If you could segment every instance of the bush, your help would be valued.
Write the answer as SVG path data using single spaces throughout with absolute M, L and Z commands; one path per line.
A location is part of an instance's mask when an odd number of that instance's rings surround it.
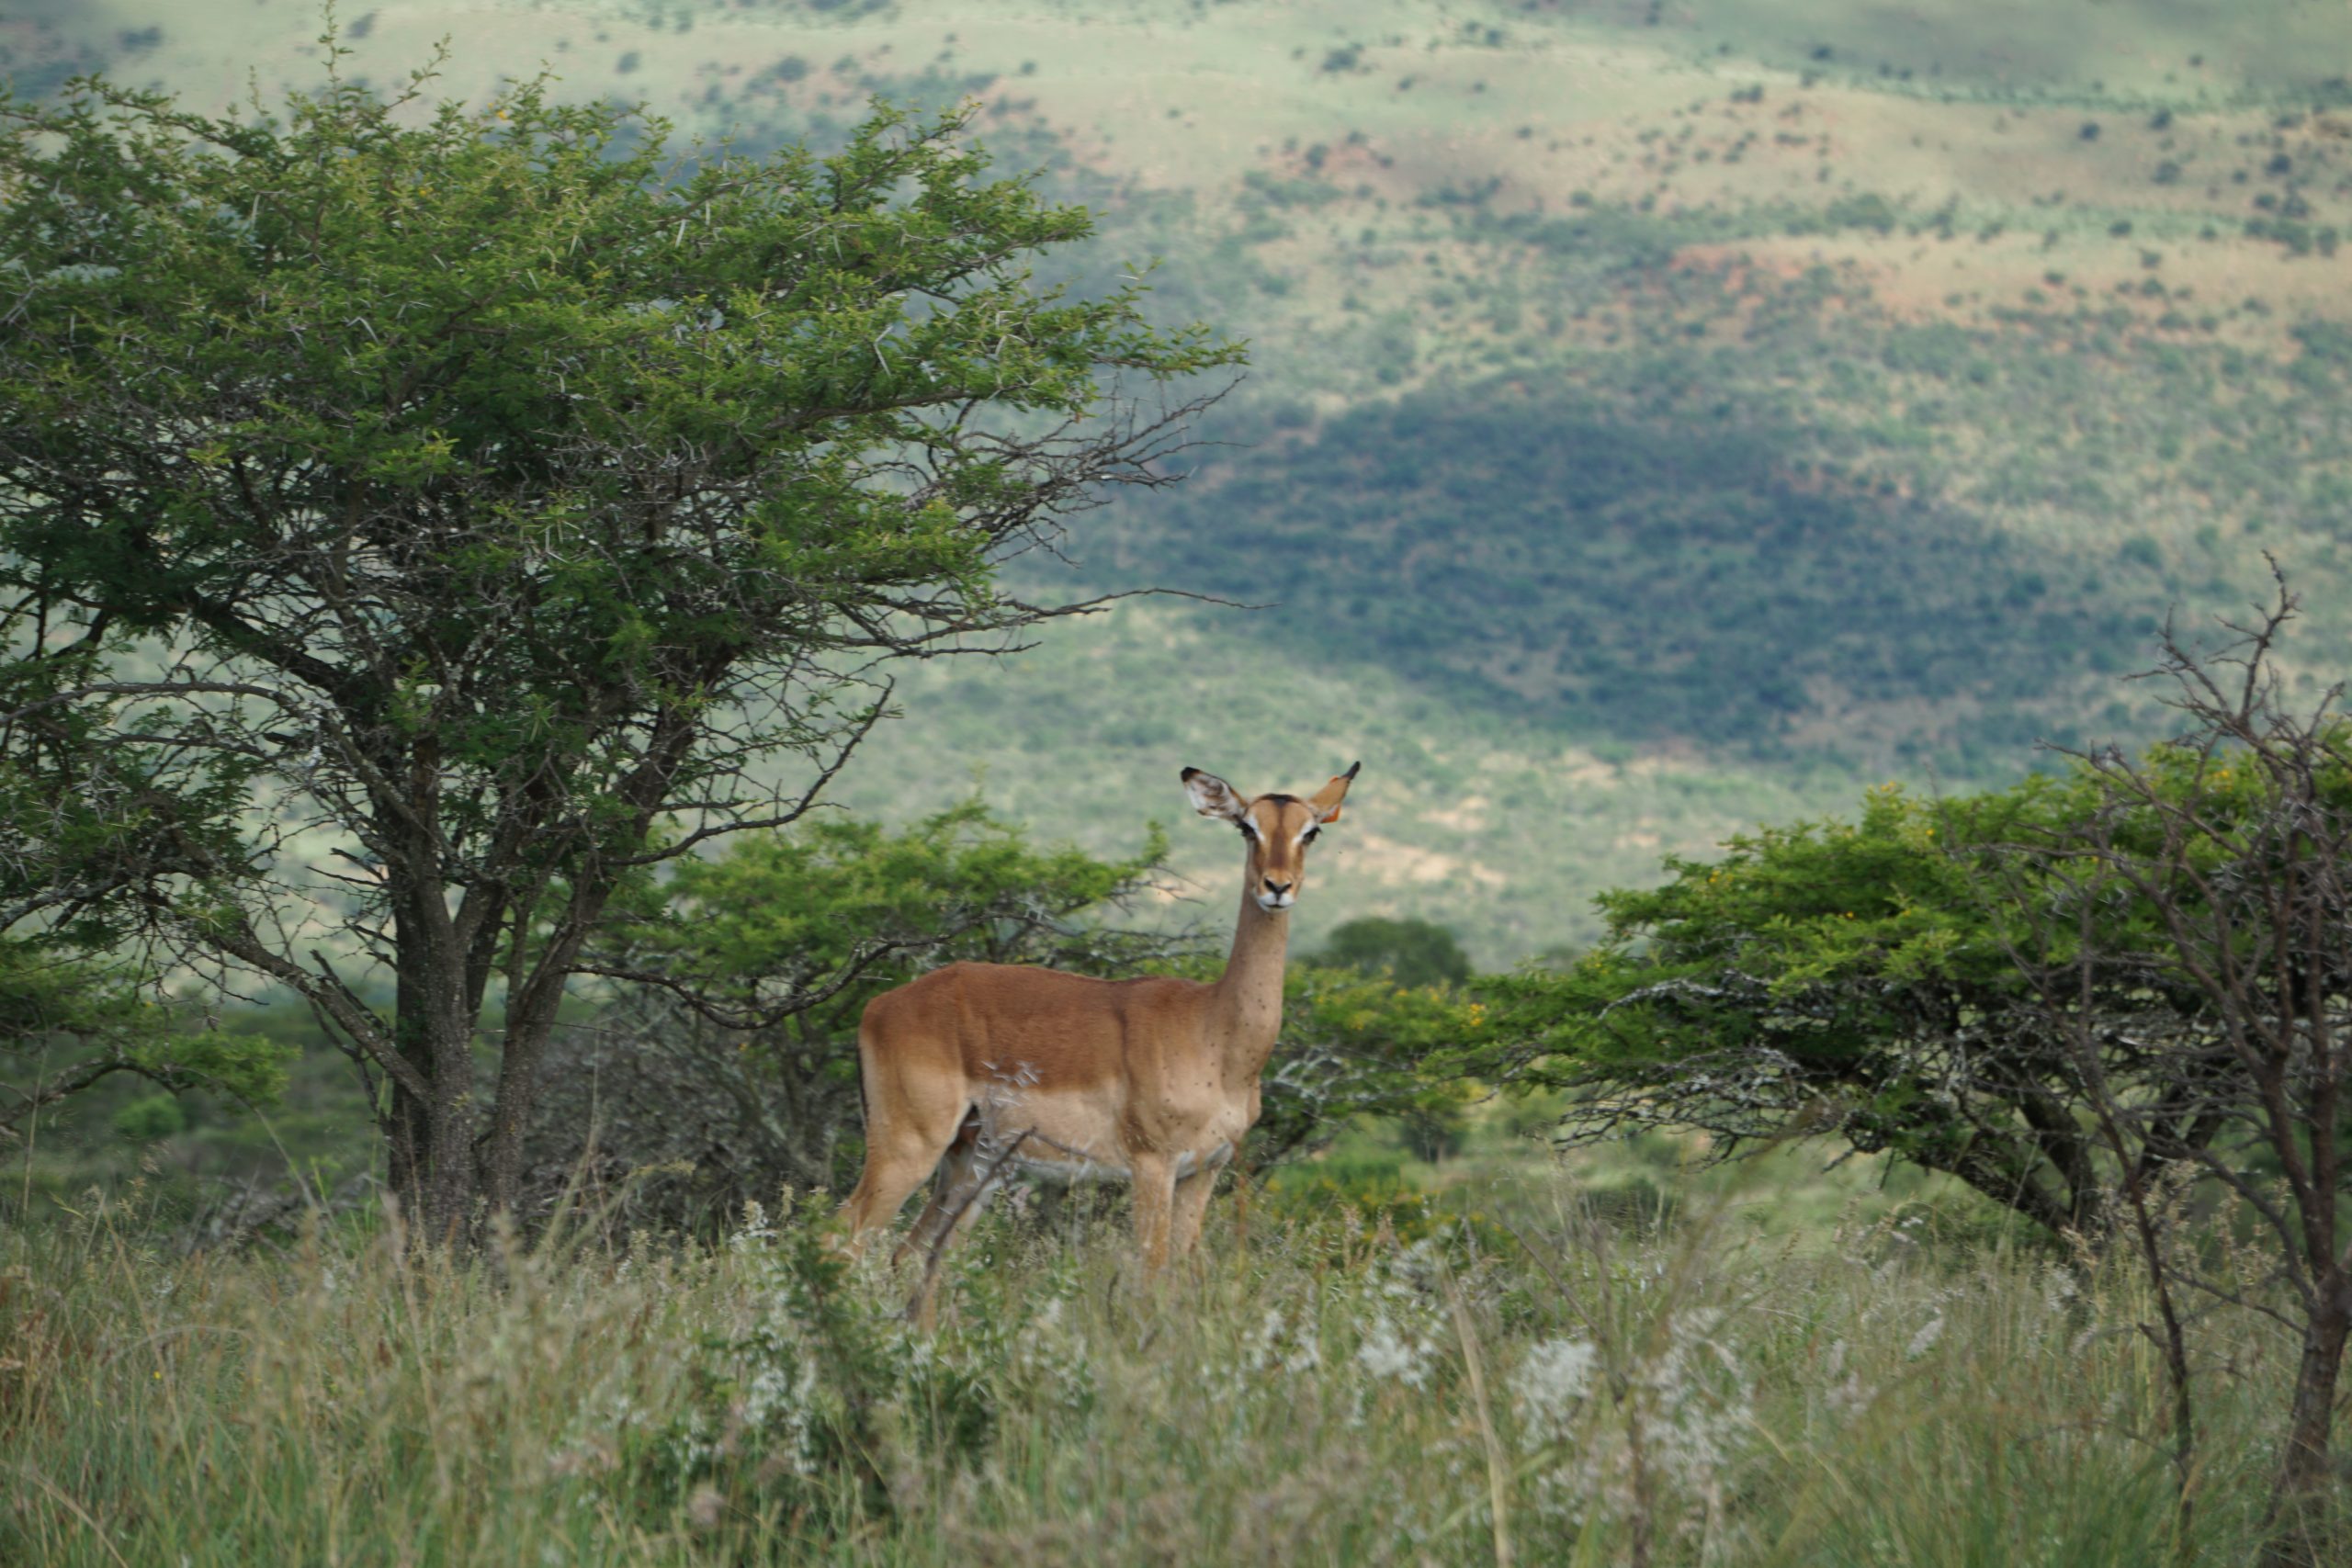
M 110 1120 L 114 1130 L 124 1138 L 140 1143 L 152 1143 L 182 1132 L 187 1122 L 176 1098 L 165 1092 L 144 1095 L 118 1109 Z

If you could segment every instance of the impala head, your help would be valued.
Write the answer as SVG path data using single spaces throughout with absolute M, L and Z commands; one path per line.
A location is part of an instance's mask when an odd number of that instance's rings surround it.
M 1340 818 L 1342 800 L 1362 765 L 1359 761 L 1307 798 L 1277 792 L 1246 799 L 1220 778 L 1193 768 L 1183 768 L 1182 776 L 1194 807 L 1201 815 L 1233 822 L 1249 844 L 1245 886 L 1261 908 L 1271 913 L 1292 908 L 1303 887 L 1306 851 L 1327 825 Z

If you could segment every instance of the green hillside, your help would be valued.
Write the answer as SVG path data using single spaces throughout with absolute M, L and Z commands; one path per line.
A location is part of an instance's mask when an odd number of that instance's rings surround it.
M 449 39 L 437 89 L 461 97 L 544 62 L 574 93 L 641 98 L 690 128 L 753 145 L 838 136 L 874 92 L 935 103 L 977 97 L 988 144 L 1099 214 L 1099 237 L 1066 265 L 1082 287 L 1158 256 L 1159 308 L 1251 339 L 1254 371 L 1219 412 L 1190 484 L 1086 519 L 1070 540 L 1075 574 L 1022 567 L 1024 588 L 1074 593 L 1156 583 L 1270 607 L 1248 612 L 1169 600 L 1069 627 L 1018 660 L 921 670 L 841 797 L 888 812 L 937 804 L 985 769 L 990 794 L 1046 828 L 1108 847 L 1179 811 L 1174 769 L 1194 762 L 1254 789 L 1299 784 L 1363 756 L 1367 776 L 1350 848 L 1319 868 L 1309 931 L 1355 912 L 1425 915 L 1457 925 L 1488 963 L 1582 938 L 1589 894 L 1748 822 L 1831 807 L 1865 780 L 1996 781 L 2032 766 L 2034 739 L 2145 738 L 2163 723 L 2139 689 L 2120 684 L 2160 617 L 2241 602 L 2275 550 L 2312 604 L 2313 659 L 2352 631 L 2342 559 L 2352 507 L 2352 106 L 2341 7 L 2300 2 L 1868 5 L 1860 0 L 1390 4 L 793 0 L 398 0 L 342 8 L 347 72 L 390 84 Z M 41 2 L 0 18 L 0 69 L 31 93 L 93 66 L 221 105 L 248 84 L 314 79 L 318 15 L 307 0 Z M 1224 838 L 1179 836 L 1212 921 L 1225 915 Z

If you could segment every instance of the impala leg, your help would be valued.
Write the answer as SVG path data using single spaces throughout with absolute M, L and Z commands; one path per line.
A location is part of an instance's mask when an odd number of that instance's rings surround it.
M 907 1199 L 933 1170 L 937 1159 L 922 1154 L 879 1150 L 870 1145 L 861 1179 L 840 1212 L 851 1232 L 846 1249 L 853 1258 L 861 1255 L 873 1232 L 890 1224 Z
M 894 1124 L 878 1116 L 869 1116 L 865 1161 L 861 1179 L 841 1211 L 852 1232 L 847 1249 L 853 1257 L 860 1255 L 871 1233 L 889 1224 L 912 1191 L 935 1170 L 941 1170 L 945 1190 L 945 1167 L 955 1149 L 964 1144 L 961 1123 L 965 1108 L 955 1105 L 945 1116 L 926 1118 L 926 1124 Z
M 967 1124 L 941 1161 L 931 1199 L 892 1256 L 894 1268 L 913 1257 L 918 1276 L 915 1294 L 909 1303 L 908 1316 L 928 1334 L 935 1325 L 940 1266 L 946 1253 L 962 1239 L 984 1204 L 989 1192 L 980 1144 L 974 1127 Z
M 1172 1162 L 1161 1155 L 1131 1156 L 1132 1203 L 1137 1248 L 1146 1277 L 1157 1276 L 1168 1263 L 1175 1186 Z
M 1192 1254 L 1200 1240 L 1206 1208 L 1216 1185 L 1218 1171 L 1223 1168 L 1219 1165 L 1198 1170 L 1175 1183 L 1173 1194 L 1170 1246 L 1171 1257 L 1181 1259 Z
M 977 1129 L 968 1123 L 939 1161 L 933 1194 L 893 1256 L 900 1260 L 910 1253 L 926 1258 L 934 1246 L 944 1251 L 962 1239 L 987 1197 L 980 1189 L 982 1165 Z

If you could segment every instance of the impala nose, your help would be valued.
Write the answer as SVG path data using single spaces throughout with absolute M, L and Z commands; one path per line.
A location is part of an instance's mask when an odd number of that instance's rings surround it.
M 1269 877 L 1262 880 L 1264 886 L 1269 895 L 1275 897 L 1281 897 L 1289 892 L 1294 884 L 1289 882 L 1278 882 Z

